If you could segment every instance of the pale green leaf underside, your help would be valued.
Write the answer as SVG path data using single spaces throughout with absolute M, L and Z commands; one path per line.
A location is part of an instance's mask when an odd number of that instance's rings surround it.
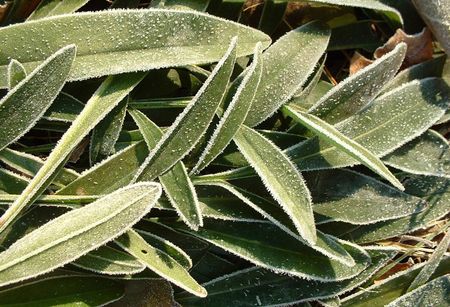
M 227 51 L 222 58 L 196 95 L 161 138 L 135 176 L 135 180 L 152 180 L 166 171 L 191 151 L 206 131 L 214 116 L 217 109 L 224 97 L 235 62 L 237 38 L 235 37 L 231 42 Z
M 33 126 L 49 107 L 63 86 L 69 73 L 77 49 L 72 45 L 63 48 L 53 54 L 3 97 L 0 101 L 0 149 L 4 148 L 18 139 L 29 130 L 33 127 Z M 6 77 L 6 70 L 3 72 Z
M 203 227 L 193 234 L 221 248 L 253 263 L 263 268 L 304 278 L 322 281 L 337 281 L 354 277 L 364 270 L 370 262 L 370 257 L 361 249 L 353 245 L 340 241 L 348 252 L 354 259 L 356 264 L 352 266 L 348 266 L 324 256 L 291 236 L 287 236 L 276 226 L 270 223 L 262 222 L 239 222 L 213 221 L 205 220 Z M 182 230 L 192 232 L 186 229 Z
M 111 10 L 61 15 L 9 26 L 0 29 L 0 39 L 2 43 L 2 53 L 0 57 L 0 87 L 6 87 L 6 67 L 9 62 L 9 57 L 13 57 L 23 64 L 29 72 L 43 60 L 58 49 L 69 44 L 76 44 L 78 49 L 77 57 L 69 77 L 71 81 L 127 72 L 141 71 L 165 67 L 216 62 L 223 56 L 227 47 L 223 42 L 228 41 L 235 36 L 239 36 L 238 57 L 251 54 L 256 43 L 261 41 L 266 48 L 270 42 L 270 38 L 260 31 L 226 20 L 199 12 L 155 9 L 143 10 Z M 15 51 L 15 46 L 23 46 Z
M 242 125 L 236 134 L 234 140 L 240 151 L 262 179 L 267 189 L 288 215 L 293 222 L 298 232 L 309 244 L 314 245 L 317 239 L 316 232 L 311 204 L 311 198 L 308 190 L 300 173 L 286 155 L 276 146 L 264 137 L 254 130 L 244 125 Z
M 182 161 L 178 161 L 175 165 L 164 174 L 159 176 L 159 180 L 172 205 L 177 211 L 187 225 L 194 229 L 198 229 L 198 227 L 202 225 L 202 218 L 195 189 L 188 175 L 185 167 Z M 161 129 L 150 120 L 148 119 L 146 115 L 139 111 L 134 109 L 130 109 L 129 112 L 139 128 L 146 142 L 149 151 L 156 146 L 163 136 Z
M 330 124 L 335 124 L 349 117 L 361 109 L 375 97 L 382 89 L 394 76 L 403 62 L 406 52 L 406 44 L 400 43 L 394 50 L 388 53 L 371 64 L 341 82 L 324 95 L 308 112 L 320 118 Z
M 263 53 L 262 58 L 264 63 L 262 75 L 260 83 L 249 112 L 245 120 L 245 124 L 249 126 L 255 126 L 273 114 L 283 104 L 295 94 L 307 80 L 308 76 L 312 73 L 327 47 L 330 36 L 330 30 L 316 22 L 312 22 L 298 28 L 289 32 L 279 39 Z
M 137 258 L 151 270 L 185 290 L 193 294 L 204 298 L 207 294 L 206 290 L 195 281 L 183 267 L 183 266 L 176 261 L 166 253 L 149 245 L 141 236 L 134 231 L 128 231 L 127 233 L 117 239 L 116 242 L 124 249 Z
M 311 130 L 331 145 L 344 152 L 387 180 L 393 185 L 399 189 L 404 191 L 404 188 L 400 182 L 387 168 L 377 156 L 355 141 L 341 133 L 335 128 L 319 118 L 318 118 L 313 115 L 302 112 L 296 109 L 295 106 L 285 106 L 284 109 L 292 118 Z
M 12 245 L 4 252 L 0 254 L 0 285 L 6 285 L 43 274 L 68 263 L 95 249 L 123 233 L 146 214 L 156 202 L 162 192 L 159 184 L 149 183 L 140 183 L 121 189 L 79 209 L 73 210 L 60 216 L 23 237 Z

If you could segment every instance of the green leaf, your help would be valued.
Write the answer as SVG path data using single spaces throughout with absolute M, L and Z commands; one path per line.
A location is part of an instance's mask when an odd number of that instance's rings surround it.
M 179 9 L 190 10 L 205 11 L 209 4 L 210 0 L 154 0 L 156 1 L 152 1 L 150 5 L 153 7 L 172 9 Z
M 312 22 L 298 28 L 289 32 L 279 39 L 264 52 L 262 56 L 262 60 L 264 64 L 261 80 L 257 91 L 246 119 L 245 124 L 249 126 L 254 126 L 260 123 L 272 115 L 278 108 L 289 100 L 303 85 L 307 80 L 309 75 L 313 73 L 315 67 L 319 61 L 327 47 L 330 35 L 330 30 L 316 22 Z
M 433 280 L 417 289 L 398 298 L 387 305 L 387 307 L 398 307 L 405 306 L 403 307 L 416 306 L 443 306 L 450 305 L 449 291 L 450 289 L 450 275 L 446 275 L 439 278 Z
M 230 90 L 233 94 L 233 96 L 208 143 L 190 174 L 195 174 L 203 169 L 221 153 L 231 141 L 246 117 L 252 104 L 252 102 L 261 79 L 263 68 L 263 64 L 261 56 L 261 46 L 259 43 L 255 48 L 253 62 L 249 68 L 245 71 L 245 75 L 237 80 L 231 85 L 236 87 L 235 91 Z
M 43 117 L 45 119 L 52 121 L 73 122 L 76 118 L 82 111 L 84 107 L 83 103 L 74 97 L 64 92 L 60 92 L 60 93 L 52 104 L 47 110 Z
M 7 87 L 9 91 L 13 88 L 18 84 L 24 79 L 26 78 L 27 74 L 22 64 L 14 59 L 11 59 L 11 60 L 7 68 Z
M 78 267 L 101 274 L 114 275 L 122 275 L 139 273 L 145 269 L 145 266 L 134 257 L 128 254 L 105 245 L 100 247 L 97 249 L 90 252 L 71 263 L 72 264 Z
M 36 175 L 41 167 L 44 165 L 45 161 L 38 157 L 33 155 L 5 148 L 0 153 L 0 161 L 13 168 L 23 173 L 32 177 Z M 77 172 L 71 169 L 66 168 L 62 168 L 58 175 L 54 178 L 53 183 L 56 185 L 63 187 L 69 184 L 81 176 Z
M 28 20 L 34 20 L 41 19 L 47 17 L 64 14 L 73 13 L 87 3 L 90 0 L 44 0 L 39 3 L 39 5 L 27 19 Z
M 0 150 L 17 140 L 33 127 L 39 118 L 43 115 L 55 98 L 63 86 L 69 73 L 72 63 L 74 59 L 76 50 L 75 46 L 71 45 L 63 48 L 53 54 L 3 97 L 0 101 Z
M 378 283 L 357 292 L 341 300 L 342 306 L 350 306 L 354 307 L 361 306 L 384 306 L 395 299 L 403 295 L 420 270 L 423 266 L 423 264 L 417 264 L 410 268 L 385 279 Z M 441 263 L 433 276 L 435 278 L 448 272 L 448 268 L 450 264 L 450 257 L 446 257 Z M 425 304 L 424 306 L 436 306 L 434 304 L 429 305 Z
M 421 199 L 399 191 L 383 183 L 365 175 L 348 170 L 343 169 L 341 170 L 334 170 L 306 173 L 305 178 L 309 184 L 313 200 L 313 211 L 319 215 L 316 219 L 318 224 L 333 221 L 338 221 L 360 225 L 370 224 L 382 221 L 394 219 L 411 215 L 422 211 L 427 208 L 426 202 Z
M 450 180 L 446 178 L 418 176 L 405 182 L 406 193 L 421 197 L 428 202 L 428 208 L 422 212 L 411 216 L 360 227 L 346 235 L 354 241 L 362 243 L 367 242 L 373 242 L 397 236 L 408 233 L 427 227 L 430 223 L 439 219 L 448 214 L 450 207 Z
M 366 67 L 360 70 L 355 74 L 349 77 L 334 87 L 319 100 L 308 112 L 320 118 L 330 124 L 335 124 L 351 116 L 360 110 L 373 100 L 387 83 L 393 78 L 403 62 L 407 48 L 405 43 L 400 43 L 395 49 L 378 59 L 373 63 Z
M 445 177 L 450 177 L 450 147 L 447 140 L 438 133 L 432 130 L 428 130 L 424 134 L 404 145 L 392 153 L 383 158 L 384 163 L 388 165 L 412 174 Z
M 2 193 L 15 194 L 20 194 L 25 188 L 28 184 L 28 180 L 25 178 L 19 175 L 5 169 L 0 169 L 0 191 L 2 191 Z
M 234 141 L 241 152 L 259 175 L 267 189 L 288 215 L 293 222 L 297 231 L 309 244 L 314 245 L 317 240 L 316 232 L 311 204 L 311 197 L 300 173 L 286 155 L 276 146 L 264 137 L 249 127 L 242 125 L 234 137 Z
M 442 116 L 447 108 L 450 93 L 447 85 L 442 80 L 434 78 L 425 79 L 411 82 L 378 98 L 365 109 L 335 126 L 338 131 L 367 149 L 378 157 L 383 157 L 424 132 Z M 313 170 L 344 167 L 358 164 L 357 160 L 317 137 L 315 137 L 290 148 L 286 152 L 296 163 L 301 170 Z
M 140 183 L 116 191 L 90 204 L 79 209 L 73 210 L 58 217 L 23 237 L 12 245 L 4 252 L 0 254 L 0 285 L 6 285 L 31 278 L 51 271 L 72 261 L 93 250 L 118 236 L 128 229 L 146 214 L 153 206 L 161 193 L 160 185 L 153 183 Z
M 359 247 L 343 241 L 339 241 L 353 258 L 356 264 L 352 266 L 345 265 L 319 253 L 291 236 L 287 236 L 276 226 L 267 222 L 231 222 L 217 220 L 211 221 L 205 220 L 202 228 L 195 232 L 183 227 L 182 223 L 169 223 L 170 226 L 180 229 L 205 240 L 227 251 L 264 268 L 280 273 L 286 273 L 294 276 L 321 281 L 337 281 L 351 278 L 361 273 L 370 263 L 370 257 Z
M 124 291 L 122 284 L 114 280 L 93 276 L 77 276 L 64 275 L 60 276 L 49 277 L 20 285 L 0 291 L 0 300 L 3 306 L 77 306 L 97 306 L 104 305 L 117 300 L 123 295 Z
M 72 124 L 71 126 L 61 138 L 56 146 L 47 158 L 44 164 L 21 195 L 0 218 L 0 232 L 28 205 L 34 201 L 45 189 L 51 182 L 53 178 L 69 156 L 72 151 L 77 145 L 101 119 L 107 115 L 142 79 L 146 73 L 132 73 L 123 75 L 108 77 L 105 80 L 87 103 L 82 112 Z
M 420 272 L 416 277 L 409 287 L 407 291 L 411 291 L 425 284 L 430 278 L 438 266 L 444 255 L 447 251 L 450 243 L 450 230 L 446 234 L 439 244 Z
M 285 106 L 284 109 L 290 117 L 299 122 L 315 133 L 331 145 L 344 152 L 387 180 L 393 185 L 399 189 L 404 191 L 404 188 L 400 182 L 387 168 L 377 156 L 350 138 L 347 137 L 331 125 L 313 115 L 302 112 L 293 106 Z
M 89 158 L 92 164 L 99 161 L 108 156 L 114 153 L 114 146 L 119 136 L 125 118 L 128 100 L 128 98 L 125 98 L 106 115 L 93 130 L 90 142 Z
M 155 147 L 139 170 L 135 178 L 137 180 L 151 180 L 166 171 L 192 150 L 201 137 L 206 131 L 214 116 L 217 109 L 224 97 L 234 65 L 236 57 L 236 45 L 237 41 L 234 37 L 227 51 L 221 60 L 216 66 L 210 76 L 189 104 L 175 120 Z
M 138 234 L 134 231 L 128 231 L 127 233 L 117 239 L 116 242 L 117 243 L 128 252 L 137 258 L 151 270 L 183 289 L 199 297 L 205 297 L 207 294 L 206 290 L 196 282 L 182 266 L 170 256 L 164 252 L 151 246 Z
M 251 54 L 256 43 L 261 41 L 266 48 L 270 42 L 270 38 L 260 31 L 206 14 L 193 11 L 185 11 L 153 9 L 137 10 L 116 10 L 80 13 L 56 16 L 10 26 L 0 29 L 0 39 L 2 43 L 2 53 L 0 57 L 0 87 L 6 87 L 6 66 L 9 62 L 9 56 L 19 60 L 29 72 L 43 60 L 56 50 L 71 43 L 77 44 L 78 53 L 70 74 L 69 79 L 73 81 L 114 74 L 193 64 L 204 64 L 218 61 L 224 54 L 227 46 L 223 43 L 235 36 L 239 36 L 238 57 Z M 77 31 L 73 31 L 73 24 L 77 24 Z M 107 31 L 98 31 L 98 29 L 107 29 Z
M 373 249 L 368 251 L 372 259 L 372 264 L 355 278 L 343 281 L 335 282 L 320 282 L 312 280 L 301 279 L 285 275 L 279 275 L 270 271 L 256 267 L 252 267 L 219 277 L 204 284 L 208 292 L 208 296 L 204 299 L 199 299 L 186 293 L 181 293 L 176 296 L 176 300 L 184 306 L 237 306 L 241 305 L 252 306 L 267 306 L 271 305 L 275 302 L 280 305 L 291 305 L 310 300 L 327 298 L 343 294 L 347 292 L 361 284 L 390 260 L 397 253 L 392 250 Z
M 159 180 L 172 205 L 177 211 L 180 216 L 188 226 L 195 230 L 202 225 L 202 217 L 195 189 L 188 175 L 185 167 L 182 161 L 178 161 L 169 171 L 159 176 Z M 138 126 L 143 135 L 148 147 L 149 151 L 156 146 L 163 136 L 163 132 L 141 112 L 137 110 L 132 109 L 128 111 Z

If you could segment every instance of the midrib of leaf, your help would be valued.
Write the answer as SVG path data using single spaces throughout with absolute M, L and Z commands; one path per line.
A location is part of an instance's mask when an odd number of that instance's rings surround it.
M 132 263 L 120 261 L 118 260 L 114 260 L 114 264 L 119 264 L 121 265 L 130 267 L 135 268 L 140 268 L 140 266 L 134 265 Z M 103 260 L 110 263 L 111 259 L 99 256 L 94 254 L 89 253 L 84 256 L 85 257 L 89 257 L 98 259 Z
M 44 164 L 20 196 L 8 209 L 0 218 L 0 232 L 2 232 L 17 216 L 24 208 L 35 200 L 45 189 L 51 183 L 49 179 L 55 175 L 55 171 L 59 169 L 71 152 L 89 131 L 117 104 L 145 77 L 146 73 L 131 73 L 118 76 L 108 77 L 90 99 L 81 113 L 62 137 L 57 145 L 50 154 Z
M 21 257 L 17 258 L 10 262 L 6 263 L 2 266 L 0 266 L 0 272 L 7 268 L 18 264 L 27 260 L 28 259 L 33 257 L 55 246 L 57 246 L 66 241 L 79 236 L 84 233 L 99 226 L 104 224 L 119 213 L 128 208 L 133 204 L 140 201 L 144 198 L 148 197 L 148 195 L 144 194 L 124 204 L 119 208 L 110 214 L 95 222 L 96 223 L 89 224 L 85 227 L 80 229 L 76 232 L 73 233 L 69 236 L 62 237 L 48 244 L 36 249 L 32 252 Z

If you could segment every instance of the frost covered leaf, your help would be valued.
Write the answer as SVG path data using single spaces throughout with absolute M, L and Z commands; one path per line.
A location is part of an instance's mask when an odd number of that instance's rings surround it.
M 305 301 L 336 296 L 347 292 L 361 284 L 395 255 L 397 252 L 390 250 L 367 250 L 372 260 L 371 265 L 356 277 L 352 279 L 338 282 L 321 282 L 297 278 L 285 275 L 280 275 L 264 269 L 253 267 L 235 272 L 231 274 L 222 276 L 204 284 L 209 296 L 201 300 L 193 296 L 186 293 L 181 293 L 176 296 L 176 300 L 184 306 L 198 306 L 203 304 L 213 306 L 237 306 L 242 305 L 255 306 L 259 305 L 266 306 L 273 304 L 275 302 L 280 305 L 291 305 Z
M 254 126 L 260 123 L 273 114 L 280 106 L 288 101 L 302 86 L 307 80 L 309 75 L 313 73 L 314 69 L 325 51 L 331 34 L 329 29 L 316 22 L 312 22 L 298 28 L 289 32 L 279 39 L 263 53 L 262 58 L 264 65 L 261 80 L 256 94 L 253 100 L 252 105 L 244 123 L 249 126 Z
M 114 146 L 119 136 L 125 118 L 128 102 L 128 98 L 125 98 L 106 115 L 93 130 L 90 140 L 89 158 L 92 164 L 101 160 L 114 152 Z
M 75 119 L 81 112 L 84 107 L 83 103 L 74 97 L 64 92 L 60 92 L 60 93 L 52 104 L 47 110 L 43 117 L 45 119 L 52 121 L 71 122 L 75 120 Z
M 25 188 L 28 184 L 28 179 L 25 178 L 19 175 L 5 169 L 0 168 L 0 190 L 2 193 L 15 194 L 20 194 Z
M 344 247 L 353 258 L 356 264 L 352 266 L 348 266 L 327 257 L 321 254 L 290 236 L 286 236 L 277 226 L 266 222 L 229 222 L 217 220 L 204 220 L 204 226 L 196 232 L 183 228 L 183 224 L 170 223 L 170 226 L 181 229 L 207 241 L 227 251 L 251 262 L 263 268 L 304 278 L 322 281 L 337 281 L 351 278 L 361 273 L 370 264 L 370 258 L 365 251 L 354 245 L 341 241 Z
M 72 124 L 59 141 L 57 145 L 50 154 L 41 168 L 21 195 L 8 209 L 0 218 L 0 232 L 9 224 L 10 224 L 23 208 L 33 202 L 49 185 L 73 150 L 75 149 L 78 144 L 100 120 L 104 117 L 140 82 L 146 73 L 131 73 L 126 75 L 113 76 L 106 78 L 88 102 L 82 112 Z
M 421 197 L 428 202 L 428 208 L 422 212 L 410 216 L 389 221 L 380 222 L 372 225 L 361 226 L 346 235 L 354 241 L 362 243 L 378 241 L 384 239 L 390 238 L 415 231 L 427 227 L 430 223 L 439 219 L 446 215 L 450 210 L 450 180 L 446 178 L 418 176 L 415 178 L 410 179 L 405 182 L 406 193 L 416 196 Z
M 71 45 L 63 48 L 53 54 L 3 97 L 0 101 L 0 150 L 14 142 L 34 126 L 37 121 L 49 107 L 65 83 L 75 56 L 76 50 L 75 46 Z M 4 74 L 6 77 L 6 70 Z
M 239 24 L 199 12 L 155 9 L 147 10 L 117 10 L 80 13 L 51 17 L 29 22 L 12 25 L 0 29 L 0 39 L 2 43 L 2 53 L 0 57 L 0 87 L 6 87 L 6 67 L 9 62 L 9 57 L 13 57 L 22 63 L 28 72 L 48 56 L 63 46 L 73 43 L 77 45 L 78 53 L 69 77 L 71 81 L 127 72 L 140 71 L 172 66 L 181 66 L 191 64 L 204 64 L 218 61 L 226 51 L 225 41 L 230 41 L 233 36 L 239 36 L 238 57 L 251 54 L 256 43 L 261 41 L 266 48 L 271 39 L 264 33 Z M 74 24 L 78 30 L 73 32 Z
M 231 91 L 235 88 L 233 92 L 233 97 L 209 141 L 197 163 L 192 170 L 190 174 L 195 174 L 203 169 L 221 153 L 231 141 L 241 125 L 244 121 L 252 104 L 253 99 L 257 91 L 261 78 L 263 67 L 263 61 L 261 57 L 261 45 L 256 46 L 252 65 L 246 71 L 244 77 L 240 78 L 232 84 Z
M 120 235 L 145 215 L 153 206 L 161 194 L 161 189 L 158 184 L 150 183 L 140 183 L 116 191 L 90 204 L 79 209 L 73 210 L 60 216 L 23 237 L 12 245 L 4 252 L 0 254 L 0 285 L 6 285 L 34 277 L 49 272 L 70 262 L 93 250 Z
M 413 81 L 380 97 L 365 109 L 335 126 L 338 131 L 367 149 L 377 156 L 382 157 L 390 153 L 424 132 L 440 118 L 448 107 L 450 92 L 447 85 L 441 79 L 429 78 L 419 81 Z M 357 164 L 356 160 L 316 137 L 287 149 L 286 152 L 293 160 L 301 170 L 312 170 L 343 167 Z
M 449 291 L 450 289 L 450 275 L 446 275 L 441 277 L 437 278 L 418 288 L 396 299 L 387 305 L 387 307 L 398 307 L 421 306 L 443 306 L 450 305 Z
M 450 243 L 450 232 L 448 231 L 424 266 L 420 272 L 416 277 L 407 290 L 409 291 L 413 290 L 421 286 L 427 282 L 433 274 L 442 259 L 447 251 Z M 450 288 L 450 282 L 448 286 Z
M 373 100 L 387 83 L 393 78 L 400 67 L 405 56 L 406 48 L 406 44 L 399 44 L 395 49 L 368 66 L 341 82 L 322 97 L 308 112 L 322 119 L 331 124 L 335 124 L 349 117 L 357 112 Z
M 414 35 L 408 35 L 401 29 L 397 29 L 396 33 L 381 47 L 375 50 L 374 54 L 375 58 L 379 58 L 391 51 L 399 44 L 403 42 L 407 44 L 407 49 L 402 66 L 403 68 L 408 67 L 429 60 L 433 58 L 433 44 L 432 35 L 430 31 L 426 28 L 424 28 L 423 31 Z
M 271 142 L 254 130 L 244 125 L 242 125 L 236 134 L 234 140 L 240 151 L 262 179 L 267 189 L 288 215 L 293 222 L 297 231 L 309 244 L 314 245 L 317 240 L 316 232 L 311 204 L 311 198 L 308 190 L 300 173 L 286 155 L 277 147 Z
M 44 0 L 39 3 L 39 5 L 27 19 L 28 20 L 35 20 L 57 15 L 66 14 L 74 12 L 86 4 L 90 0 Z
M 359 291 L 341 300 L 342 306 L 350 306 L 355 307 L 362 306 L 384 306 L 405 293 L 410 284 L 418 274 L 423 265 L 424 264 L 418 264 L 409 269 L 385 279 L 381 282 Z M 441 263 L 433 276 L 433 279 L 448 272 L 448 268 L 450 264 L 450 257 L 446 257 Z M 422 306 L 439 306 L 441 305 L 426 304 Z
M 139 234 L 134 231 L 129 231 L 117 239 L 116 242 L 129 253 L 137 258 L 151 270 L 183 289 L 199 297 L 205 297 L 207 294 L 206 290 L 195 281 L 183 267 L 183 266 L 166 253 L 148 244 Z
M 309 173 L 305 173 L 305 178 L 309 184 L 313 200 L 313 211 L 321 216 L 316 217 L 317 223 L 322 223 L 332 221 L 338 221 L 360 225 L 369 224 L 411 215 L 422 211 L 427 208 L 426 202 L 419 198 L 407 194 L 365 175 L 351 171 L 342 169 L 344 170 L 332 170 Z
M 4 306 L 24 306 L 28 305 L 37 306 L 62 306 L 66 305 L 87 306 L 100 306 L 117 300 L 124 294 L 124 288 L 121 283 L 113 280 L 94 276 L 61 275 L 57 276 L 48 277 L 13 287 L 0 291 L 0 300 Z
M 413 0 L 414 5 L 421 16 L 428 25 L 448 55 L 450 54 L 450 0 Z
M 134 257 L 128 254 L 105 245 L 100 247 L 97 249 L 90 252 L 71 263 L 71 264 L 86 270 L 101 274 L 114 275 L 123 275 L 139 273 L 145 269 L 145 266 Z
M 202 217 L 195 189 L 187 173 L 187 171 L 182 161 L 179 161 L 165 173 L 159 176 L 159 180 L 171 204 L 177 211 L 181 218 L 185 221 L 188 226 L 195 230 L 202 225 Z M 149 151 L 156 146 L 163 136 L 163 133 L 159 127 L 146 117 L 146 115 L 139 111 L 134 109 L 130 109 L 129 113 L 133 118 L 140 130 L 148 147 Z
M 445 177 L 450 177 L 450 147 L 447 140 L 438 133 L 432 130 L 428 130 L 422 135 L 401 147 L 392 153 L 384 157 L 383 161 L 388 165 L 412 174 Z
M 11 60 L 7 68 L 7 86 L 8 90 L 10 90 L 23 80 L 27 75 L 25 69 L 22 64 L 14 59 L 11 59 Z
M 305 113 L 298 110 L 293 106 L 285 106 L 284 109 L 292 118 L 311 130 L 331 145 L 344 152 L 390 182 L 390 183 L 402 191 L 404 189 L 399 180 L 392 174 L 378 157 L 355 141 L 341 133 L 335 128 L 324 121 L 310 114 Z
M 196 95 L 184 110 L 176 119 L 152 151 L 140 169 L 135 177 L 136 180 L 151 180 L 160 175 L 169 169 L 191 151 L 206 131 L 214 116 L 217 109 L 224 97 L 235 62 L 236 56 L 237 39 L 234 37 L 227 51 Z

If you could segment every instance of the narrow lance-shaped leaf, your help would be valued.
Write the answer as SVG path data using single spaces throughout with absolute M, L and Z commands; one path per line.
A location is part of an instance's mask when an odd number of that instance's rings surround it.
M 234 65 L 236 57 L 236 50 L 237 38 L 234 37 L 227 51 L 221 60 L 216 66 L 210 76 L 203 85 L 189 104 L 177 118 L 158 143 L 137 173 L 135 180 L 151 180 L 166 171 L 193 149 L 207 129 L 212 120 L 217 109 L 224 97 Z
M 370 258 L 364 250 L 347 242 L 340 241 L 354 260 L 356 264 L 352 266 L 348 266 L 319 253 L 290 236 L 286 236 L 278 227 L 269 222 L 231 222 L 216 220 L 205 220 L 204 226 L 196 232 L 183 227 L 181 223 L 166 223 L 171 226 L 190 233 L 263 268 L 269 269 L 275 272 L 321 281 L 336 281 L 351 278 L 362 272 L 370 262 Z
M 310 114 L 305 113 L 298 110 L 293 107 L 285 106 L 284 109 L 293 119 L 301 123 L 314 132 L 320 137 L 357 160 L 387 180 L 396 187 L 401 190 L 405 190 L 400 182 L 387 168 L 377 156 L 353 140 L 341 133 L 335 128 L 324 121 Z
M 428 78 L 423 80 L 411 82 L 380 97 L 365 109 L 335 126 L 339 132 L 364 147 L 378 157 L 383 157 L 423 133 L 443 115 L 448 106 L 450 94 L 449 88 L 442 80 L 435 78 Z M 285 150 L 301 170 L 312 170 L 345 167 L 357 164 L 357 160 L 336 147 L 321 140 L 317 136 Z
M 25 69 L 21 63 L 14 59 L 11 59 L 7 69 L 7 84 L 8 90 L 10 90 L 23 80 L 27 75 Z
M 264 137 L 252 129 L 242 125 L 234 137 L 234 141 L 242 153 L 261 178 L 267 189 L 284 210 L 290 217 L 299 233 L 309 244 L 314 245 L 317 239 L 316 232 L 311 204 L 311 197 L 300 173 L 286 155 L 276 146 Z
M 35 20 L 57 15 L 66 14 L 74 12 L 86 4 L 90 0 L 44 0 L 39 3 L 38 7 L 34 11 L 26 20 Z
M 20 212 L 25 207 L 34 201 L 45 189 L 50 184 L 52 179 L 76 146 L 102 118 L 130 92 L 142 79 L 146 73 L 133 73 L 124 75 L 108 77 L 97 90 L 88 102 L 82 112 L 72 124 L 60 140 L 36 175 L 21 195 L 8 209 L 0 218 L 0 232 L 11 223 Z
M 279 107 L 290 99 L 302 86 L 307 81 L 308 77 L 313 71 L 327 47 L 330 36 L 330 30 L 326 28 L 318 22 L 312 22 L 298 28 L 289 32 L 278 40 L 263 53 L 262 58 L 264 65 L 261 79 L 258 90 L 253 100 L 252 105 L 244 123 L 249 126 L 255 126 L 273 114 Z
M 334 124 L 343 120 L 357 112 L 373 99 L 394 76 L 403 62 L 406 52 L 406 44 L 400 43 L 395 49 L 343 81 L 334 87 L 317 102 L 308 112 L 320 118 L 330 124 Z
M 207 294 L 206 290 L 196 282 L 182 266 L 166 253 L 149 245 L 139 234 L 134 231 L 128 231 L 127 233 L 117 239 L 116 242 L 123 248 L 142 262 L 150 269 L 159 275 L 170 281 L 181 288 L 199 297 L 205 297 Z
M 204 168 L 221 153 L 232 140 L 233 137 L 245 119 L 251 106 L 254 97 L 257 92 L 258 87 L 261 77 L 263 65 L 261 54 L 261 46 L 259 43 L 255 49 L 252 65 L 245 71 L 245 76 L 234 82 L 230 90 L 236 89 L 233 93 L 233 97 L 212 136 L 197 163 L 192 170 L 190 174 L 195 174 Z
M 398 307 L 421 306 L 446 306 L 450 305 L 449 291 L 450 285 L 450 274 L 437 278 L 422 286 L 416 289 L 411 292 L 399 297 L 387 305 L 387 307 Z
M 109 279 L 93 276 L 60 275 L 62 276 L 53 276 L 23 284 L 0 291 L 0 300 L 4 306 L 24 306 L 28 305 L 39 306 L 60 306 L 64 305 L 89 306 L 100 306 L 117 300 L 123 295 L 124 291 L 123 285 L 119 282 Z
M 193 64 L 203 64 L 217 62 L 226 51 L 227 47 L 223 42 L 231 40 L 233 36 L 238 36 L 240 42 L 236 55 L 241 56 L 252 54 L 256 42 L 262 42 L 264 48 L 270 44 L 270 38 L 262 32 L 240 24 L 199 12 L 161 9 L 107 10 L 97 12 L 86 12 L 56 16 L 0 28 L 0 40 L 2 44 L 2 52 L 0 56 L 0 88 L 6 87 L 6 68 L 10 57 L 14 57 L 30 71 L 57 49 L 72 43 L 77 44 L 78 52 L 68 80 L 72 81 L 108 75 Z M 77 24 L 77 31 L 73 30 L 73 24 Z
M 76 50 L 75 46 L 71 45 L 63 48 L 52 55 L 33 71 L 10 91 L 0 101 L 0 149 L 4 148 L 18 139 L 28 131 L 30 130 L 51 104 L 65 83 L 75 56 Z
M 84 107 L 83 103 L 74 97 L 64 92 L 60 92 L 60 93 L 56 98 L 52 105 L 47 110 L 43 117 L 43 118 L 52 121 L 71 122 L 75 120 L 77 116 L 81 113 Z
M 12 245 L 4 252 L 0 254 L 0 285 L 6 285 L 31 278 L 49 272 L 74 260 L 91 251 L 122 234 L 147 213 L 155 203 L 161 194 L 161 189 L 158 184 L 150 183 L 139 183 L 116 191 L 99 200 L 79 209 L 73 210 L 60 216 L 23 237 Z
M 450 243 L 450 231 L 449 230 L 436 248 L 432 255 L 419 273 L 409 287 L 407 291 L 411 291 L 421 286 L 427 282 L 433 274 L 438 266 L 444 255 L 447 251 Z
M 172 205 L 186 224 L 193 229 L 198 229 L 198 227 L 202 225 L 202 217 L 195 189 L 188 175 L 185 167 L 182 161 L 178 161 L 169 171 L 159 176 L 160 182 Z M 163 136 L 163 133 L 157 125 L 156 125 L 141 112 L 130 108 L 129 113 L 133 118 L 143 135 L 149 149 L 149 151 L 156 146 Z
M 450 177 L 450 146 L 447 140 L 440 134 L 432 130 L 428 130 L 422 135 L 401 147 L 383 158 L 383 162 L 388 165 L 412 174 L 433 176 L 446 177 Z

